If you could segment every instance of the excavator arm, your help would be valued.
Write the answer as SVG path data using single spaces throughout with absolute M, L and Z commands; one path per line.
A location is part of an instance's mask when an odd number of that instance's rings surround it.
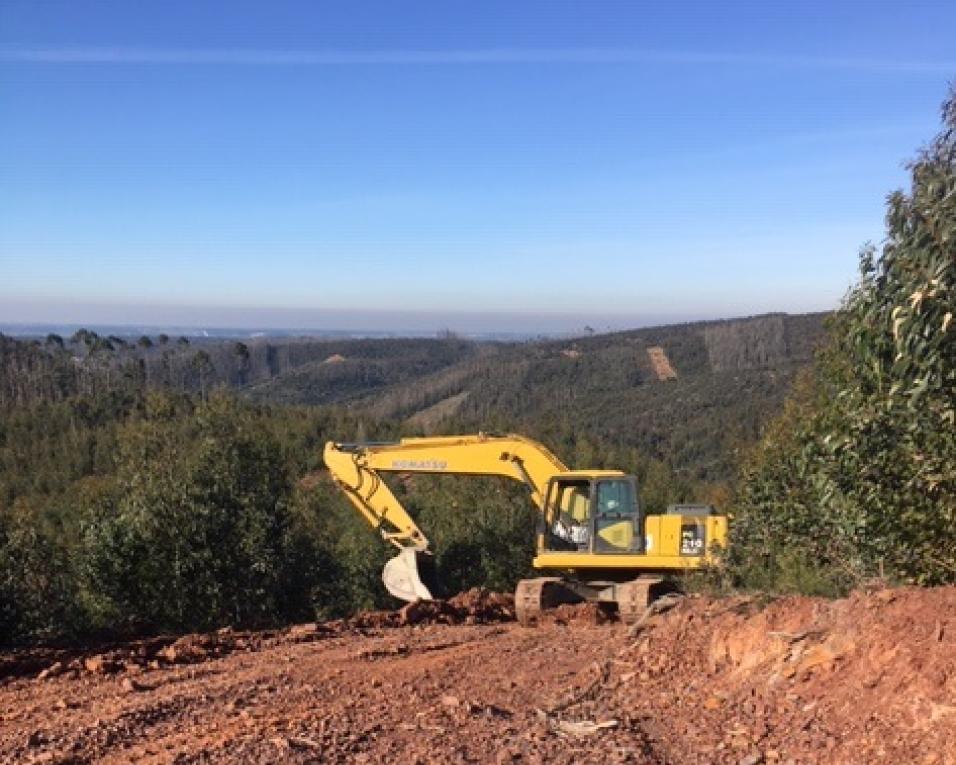
M 568 471 L 560 460 L 541 444 L 518 435 L 497 436 L 479 435 L 402 439 L 398 442 L 353 444 L 330 442 L 325 445 L 324 460 L 334 480 L 355 508 L 383 538 L 400 549 L 399 555 L 387 564 L 382 576 L 387 588 L 395 596 L 405 600 L 430 599 L 431 594 L 418 573 L 418 562 L 421 555 L 428 552 L 429 541 L 382 478 L 381 472 L 406 473 L 501 476 L 521 482 L 528 487 L 532 500 L 540 510 L 544 507 L 544 494 L 551 476 Z

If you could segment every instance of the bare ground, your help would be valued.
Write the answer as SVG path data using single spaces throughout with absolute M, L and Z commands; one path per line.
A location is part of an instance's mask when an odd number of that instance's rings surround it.
M 792 597 L 764 604 L 751 599 L 689 598 L 635 630 L 605 621 L 598 608 L 566 607 L 541 627 L 526 630 L 511 621 L 507 596 L 468 593 L 449 603 L 267 633 L 223 632 L 129 643 L 96 654 L 8 653 L 0 657 L 0 761 L 15 763 L 433 762 L 612 763 L 956 763 L 956 588 L 883 590 L 836 601 Z
M 660 381 L 674 380 L 678 377 L 665 351 L 662 347 L 656 346 L 647 349 L 647 353 L 656 377 Z

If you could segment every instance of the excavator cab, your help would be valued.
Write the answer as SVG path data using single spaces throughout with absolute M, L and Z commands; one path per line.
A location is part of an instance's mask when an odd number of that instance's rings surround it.
M 595 553 L 639 553 L 643 551 L 643 520 L 634 477 L 610 471 L 604 474 L 572 473 L 555 476 L 550 480 L 546 495 L 541 538 L 544 551 Z

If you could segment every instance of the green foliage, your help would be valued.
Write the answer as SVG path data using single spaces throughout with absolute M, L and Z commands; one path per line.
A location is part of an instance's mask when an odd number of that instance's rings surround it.
M 786 572 L 796 564 L 825 570 L 827 585 L 843 589 L 864 576 L 881 575 L 924 584 L 956 581 L 956 350 L 953 316 L 956 305 L 956 94 L 943 107 L 943 130 L 910 166 L 912 181 L 910 193 L 896 192 L 887 200 L 887 238 L 880 252 L 869 246 L 861 254 L 861 276 L 830 326 L 830 342 L 818 359 L 814 376 L 802 382 L 784 414 L 745 467 L 741 476 L 730 561 L 741 581 L 759 586 L 794 578 Z
M 267 623 L 277 612 L 283 589 L 292 572 L 285 571 L 289 521 L 286 505 L 292 487 L 274 442 L 252 427 L 251 418 L 227 398 L 214 398 L 185 424 L 170 418 L 163 400 L 148 402 L 146 418 L 123 427 L 117 471 L 119 500 L 91 508 L 84 525 L 84 581 L 106 621 L 114 623 L 120 615 L 132 623 L 167 629 Z
M 65 624 L 80 632 L 83 628 L 83 615 L 78 611 L 76 602 L 77 584 L 70 569 L 65 550 L 38 525 L 18 514 L 0 521 L 0 640 L 6 635 L 19 635 L 32 638 L 46 638 L 63 633 Z
M 96 632 L 205 629 L 226 624 L 256 626 L 342 614 L 381 603 L 380 567 L 371 575 L 377 557 L 384 561 L 385 548 L 326 483 L 315 478 L 324 441 L 370 427 L 372 437 L 388 437 L 389 430 L 362 424 L 344 410 L 259 407 L 220 393 L 203 403 L 177 393 L 152 393 L 132 400 L 109 392 L 0 411 L 0 641 L 65 638 Z
M 504 590 L 512 590 L 517 581 L 531 571 L 534 532 L 537 516 L 525 488 L 505 479 L 445 476 L 417 476 L 405 482 L 394 481 L 396 493 L 430 539 L 435 553 L 436 578 L 443 589 L 442 594 L 449 595 L 474 586 L 484 586 Z
M 478 585 L 505 590 L 512 589 L 518 579 L 530 572 L 536 514 L 525 489 L 506 480 L 439 476 L 389 477 L 393 489 L 429 536 L 434 552 L 435 577 L 443 586 L 435 594 L 448 595 Z M 381 571 L 388 558 L 398 552 L 371 532 L 367 524 L 327 481 L 309 479 L 296 489 L 292 503 L 293 513 L 307 539 L 325 540 L 323 550 L 327 552 L 320 575 L 314 577 L 310 596 L 316 613 L 323 617 L 340 616 L 361 609 L 386 607 L 395 605 L 382 586 Z
M 302 572 L 299 586 L 308 588 L 309 600 L 317 618 L 329 618 L 348 615 L 358 610 L 386 607 L 391 602 L 381 583 L 381 572 L 391 548 L 375 535 L 339 492 L 328 480 L 310 480 L 302 481 L 295 491 L 292 503 L 293 522 L 297 530 L 296 537 L 311 544 L 312 548 L 306 550 L 306 564 L 296 563 L 293 567 Z
M 468 342 L 448 334 L 437 339 L 258 340 L 245 343 L 205 340 L 191 345 L 144 337 L 133 343 L 81 329 L 67 341 L 23 342 L 0 336 L 0 409 L 115 395 L 141 400 L 146 389 L 205 395 L 218 387 L 235 387 L 252 400 L 272 404 L 347 405 L 371 420 L 401 422 L 408 433 L 489 430 L 522 432 L 552 443 L 573 443 L 579 435 L 605 444 L 639 449 L 644 459 L 654 459 L 693 481 L 728 482 L 739 446 L 752 442 L 769 416 L 779 408 L 796 369 L 809 360 L 809 351 L 820 332 L 821 316 L 768 315 L 748 319 L 653 328 L 567 340 L 543 340 L 518 343 Z M 679 373 L 676 381 L 658 382 L 647 349 L 662 346 Z

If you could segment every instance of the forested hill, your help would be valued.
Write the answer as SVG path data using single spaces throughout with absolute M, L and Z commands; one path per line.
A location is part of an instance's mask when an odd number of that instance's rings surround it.
M 134 343 L 81 330 L 68 340 L 54 335 L 27 343 L 0 336 L 0 406 L 46 402 L 116 390 L 159 388 L 204 395 L 224 385 L 262 404 L 343 405 L 367 420 L 393 422 L 408 434 L 479 430 L 523 432 L 541 438 L 577 463 L 602 459 L 660 460 L 692 481 L 724 481 L 731 475 L 739 446 L 755 442 L 761 427 L 781 406 L 796 372 L 808 363 L 822 334 L 824 314 L 793 315 L 773 314 L 742 319 L 674 325 L 566 339 L 513 343 L 467 341 L 450 334 L 434 339 L 279 340 L 190 342 L 184 338 L 144 337 Z
M 183 392 L 203 393 L 220 386 L 246 390 L 280 377 L 290 381 L 297 370 L 306 370 L 313 381 L 308 396 L 275 395 L 279 402 L 334 403 L 373 391 L 379 387 L 436 371 L 479 352 L 481 346 L 454 338 L 438 339 L 363 339 L 327 340 L 307 338 L 258 339 L 247 341 L 172 338 L 166 335 L 144 336 L 133 342 L 118 336 L 104 336 L 82 329 L 68 339 L 55 334 L 28 340 L 10 338 L 0 334 L 0 407 L 61 399 L 77 394 L 95 394 L 118 386 L 160 388 Z
M 439 370 L 419 362 L 420 374 L 413 374 L 407 364 L 389 373 L 387 366 L 373 366 L 363 357 L 312 362 L 247 389 L 258 400 L 297 403 L 327 402 L 335 391 L 354 409 L 367 412 L 376 419 L 401 420 L 409 432 L 433 433 L 460 430 L 521 431 L 544 439 L 558 449 L 584 462 L 609 448 L 638 450 L 644 457 L 662 460 L 696 480 L 724 480 L 731 474 L 739 447 L 754 442 L 763 423 L 779 410 L 797 371 L 808 363 L 823 332 L 824 314 L 795 315 L 776 314 L 743 319 L 666 326 L 563 340 L 458 347 L 453 340 L 433 340 L 434 346 L 448 345 Z M 428 357 L 434 363 L 439 354 L 432 352 Z

